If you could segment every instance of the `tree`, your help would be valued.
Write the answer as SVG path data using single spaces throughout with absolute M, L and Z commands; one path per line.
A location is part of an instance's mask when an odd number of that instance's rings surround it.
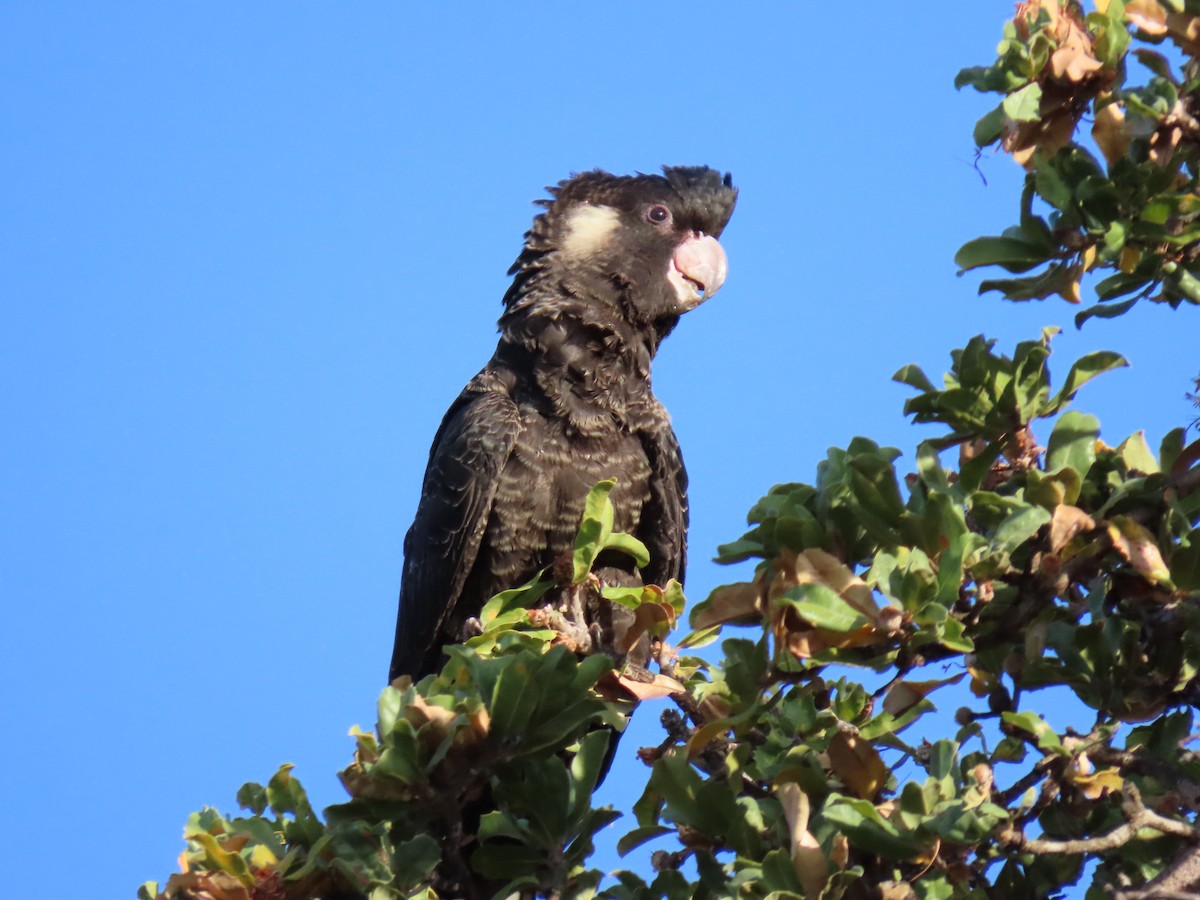
M 940 387 L 911 365 L 894 377 L 915 390 L 904 412 L 945 432 L 915 448 L 915 472 L 897 472 L 898 451 L 861 438 L 829 453 L 812 482 L 776 485 L 751 510 L 746 535 L 718 550 L 723 562 L 757 561 L 753 579 L 719 587 L 690 611 L 691 632 L 676 642 L 670 633 L 685 609 L 679 585 L 606 589 L 589 572 L 604 548 L 643 558 L 644 547 L 613 530 L 608 481 L 592 490 L 571 561 L 493 599 L 438 676 L 385 689 L 375 731 L 357 733 L 354 762 L 340 774 L 351 799 L 317 816 L 286 765 L 266 784 L 241 788 L 242 818 L 203 809 L 187 822 L 187 869 L 141 896 L 215 898 L 535 896 L 849 898 L 1045 897 L 1082 882 L 1090 897 L 1200 897 L 1200 757 L 1190 748 L 1200 685 L 1200 445 L 1176 428 L 1153 450 L 1140 431 L 1115 447 L 1100 442 L 1098 419 L 1072 406 L 1087 381 L 1125 363 L 1116 352 L 1096 352 L 1074 362 L 1055 390 L 1049 366 L 1053 328 L 1003 354 L 981 336 L 956 351 Z M 960 72 L 959 82 L 1003 98 L 974 130 L 980 147 L 997 144 L 1027 169 L 1018 222 L 1002 235 L 968 240 L 956 258 L 963 269 L 997 265 L 1014 275 L 981 285 L 1013 300 L 1096 295 L 1076 320 L 1118 317 L 1143 299 L 1176 307 L 1200 303 L 1200 10 L 1189 0 L 1110 0 L 1088 14 L 1070 0 L 1031 0 L 1018 7 L 991 66 Z M 620 849 L 658 840 L 653 872 L 621 872 L 606 884 L 590 862 L 594 834 L 619 814 L 591 804 L 611 736 L 640 699 L 671 696 L 662 743 L 639 753 L 649 769 Z M 652 680 L 613 670 L 607 655 L 579 655 L 578 596 L 594 591 L 636 610 L 638 626 L 628 640 L 651 635 L 659 670 Z M 936 696 L 962 701 L 952 735 L 910 741 Z M 1147 72 L 1143 83 L 1132 83 L 1135 61 Z M 1066 695 L 1071 713 L 1049 712 Z M 722 638 L 718 654 L 695 653 Z

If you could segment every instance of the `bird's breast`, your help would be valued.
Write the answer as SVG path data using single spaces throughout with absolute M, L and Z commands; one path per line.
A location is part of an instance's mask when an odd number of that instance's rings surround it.
M 649 494 L 650 465 L 640 437 L 620 428 L 587 437 L 571 432 L 561 419 L 549 418 L 532 409 L 522 410 L 522 426 L 513 451 L 501 475 L 486 538 L 496 560 L 506 558 L 502 568 L 513 574 L 509 577 L 526 577 L 572 547 L 587 493 L 597 482 L 614 477 L 618 480 L 610 496 L 615 507 L 615 530 L 635 532 Z

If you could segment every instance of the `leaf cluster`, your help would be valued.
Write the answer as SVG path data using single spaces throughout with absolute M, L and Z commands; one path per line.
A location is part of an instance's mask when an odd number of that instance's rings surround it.
M 1200 837 L 1191 822 L 1200 810 L 1200 768 L 1183 749 L 1200 691 L 1199 441 L 1185 448 L 1182 428 L 1169 434 L 1156 454 L 1139 432 L 1114 448 L 1100 441 L 1096 417 L 1068 408 L 1078 389 L 1093 376 L 1125 364 L 1117 354 L 1095 353 L 1075 362 L 1058 391 L 1050 385 L 1050 330 L 1004 357 L 983 337 L 957 352 L 940 388 L 911 365 L 895 376 L 920 391 L 905 407 L 915 420 L 948 430 L 917 448 L 916 471 L 901 479 L 893 466 L 898 453 L 861 438 L 829 453 L 814 484 L 779 485 L 750 510 L 750 531 L 721 550 L 720 562 L 759 559 L 752 581 L 723 586 L 691 611 L 694 632 L 681 645 L 697 645 L 729 627 L 749 628 L 753 636 L 727 638 L 718 664 L 685 657 L 680 662 L 694 704 L 656 755 L 648 788 L 636 807 L 639 828 L 626 842 L 674 831 L 679 844 L 653 882 L 623 872 L 621 897 L 943 897 L 1048 896 L 1079 879 L 1085 857 L 1099 856 L 1093 891 L 1143 883 L 1168 872 Z M 911 744 L 901 735 L 934 709 L 932 696 L 962 679 L 978 702 L 959 709 L 955 736 Z M 1074 694 L 1094 715 L 1066 726 L 1051 726 L 1038 708 L 1049 690 Z M 846 665 L 887 674 L 877 688 L 844 674 Z M 1038 421 L 1051 423 L 1045 448 L 1033 436 Z M 695 860 L 697 880 L 682 877 L 683 860 Z M 945 467 L 941 456 L 957 447 L 958 468 Z
M 1195 56 L 1200 47 L 1200 10 L 1180 0 L 1098 0 L 1087 15 L 1075 0 L 1037 0 L 1023 4 L 1007 25 L 994 64 L 960 71 L 956 84 L 1003 95 L 1000 103 L 977 123 L 974 140 L 981 149 L 996 144 L 1027 169 L 1018 223 L 997 236 L 980 237 L 963 244 L 955 259 L 962 270 L 995 265 L 1019 276 L 987 279 L 979 292 L 996 291 L 1014 302 L 1059 296 L 1073 303 L 1082 303 L 1081 283 L 1088 272 L 1108 272 L 1093 286 L 1098 302 L 1076 314 L 1077 325 L 1094 316 L 1110 318 L 1123 314 L 1144 298 L 1173 306 L 1200 303 L 1200 193 L 1196 192 L 1200 157 L 1200 71 Z M 1136 60 L 1147 77 L 1139 83 L 1131 79 L 1130 70 Z M 1181 74 L 1174 74 L 1171 57 L 1182 59 Z M 1167 54 L 1151 48 L 1167 42 Z M 1087 139 L 1080 129 L 1090 120 Z

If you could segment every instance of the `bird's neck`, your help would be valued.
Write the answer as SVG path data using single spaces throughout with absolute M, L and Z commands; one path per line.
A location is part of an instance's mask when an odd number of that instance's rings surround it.
M 522 309 L 510 309 L 501 320 L 501 336 L 495 360 L 518 376 L 525 392 L 545 403 L 547 412 L 564 419 L 572 429 L 584 435 L 604 433 L 616 429 L 637 430 L 656 403 L 651 390 L 651 362 L 659 340 L 659 335 L 632 327 L 606 305 L 584 302 L 576 295 L 556 304 L 545 299 Z

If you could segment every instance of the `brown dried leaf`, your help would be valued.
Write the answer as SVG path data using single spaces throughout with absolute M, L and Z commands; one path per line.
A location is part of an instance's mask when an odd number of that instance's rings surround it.
M 416 728 L 418 741 L 427 748 L 433 748 L 440 745 L 452 728 L 458 714 L 454 711 L 428 702 L 418 694 L 404 709 L 405 718 Z M 455 736 L 455 740 L 460 746 L 473 743 L 484 735 L 473 735 L 470 731 L 464 730 Z
M 693 627 L 698 630 L 742 619 L 761 616 L 760 591 L 759 583 L 755 581 L 719 586 L 712 592 L 705 607 L 698 612 Z
M 831 768 L 851 793 L 863 799 L 873 799 L 886 783 L 889 771 L 878 753 L 871 744 L 845 732 L 839 732 L 833 738 L 827 751 Z
M 686 691 L 685 686 L 680 682 L 666 675 L 659 673 L 654 675 L 650 681 L 643 681 L 625 674 L 620 674 L 615 677 L 621 687 L 638 700 L 657 699 Z
M 776 792 L 785 816 L 789 831 L 792 858 L 796 873 L 804 888 L 807 900 L 816 900 L 824 889 L 829 877 L 828 865 L 819 843 L 807 828 L 811 811 L 809 799 L 797 784 L 789 782 L 779 786 Z
M 916 900 L 917 896 L 916 892 L 908 882 L 902 881 L 886 881 L 879 884 L 878 888 L 880 900 Z
M 1035 121 L 1019 123 L 1008 131 L 1002 140 L 1002 148 L 1011 154 L 1016 162 L 1028 168 L 1034 153 L 1040 150 L 1049 157 L 1070 143 L 1079 117 L 1069 109 L 1061 109 Z
M 253 900 L 252 888 L 243 885 L 233 876 L 223 872 L 195 872 L 183 874 L 173 874 L 166 883 L 165 892 L 167 896 L 195 898 L 193 900 Z
M 1076 83 L 1083 81 L 1095 72 L 1103 68 L 1103 64 L 1092 55 L 1092 43 L 1090 35 L 1071 22 L 1059 47 L 1051 56 L 1050 65 L 1053 75 L 1058 78 L 1063 78 Z
M 674 625 L 675 618 L 674 611 L 669 603 L 643 602 L 634 612 L 634 621 L 623 636 L 621 642 L 622 647 L 627 653 L 635 646 L 642 635 L 660 625 L 665 625 L 668 632 Z
M 1167 34 L 1167 10 L 1156 0 L 1130 0 L 1126 4 L 1124 13 L 1126 20 L 1149 35 L 1160 36 Z
M 727 717 L 731 712 L 731 706 L 725 698 L 715 693 L 708 693 L 699 703 L 699 711 L 706 722 Z
M 1172 12 L 1167 15 L 1167 29 L 1172 41 L 1188 54 L 1194 55 L 1200 55 L 1200 15 L 1193 13 L 1178 13 Z
M 1066 504 L 1059 504 L 1054 510 L 1050 526 L 1050 548 L 1052 553 L 1057 553 L 1078 534 L 1091 530 L 1097 527 L 1096 521 L 1089 515 L 1077 507 Z
M 845 870 L 849 865 L 850 851 L 848 838 L 843 834 L 838 834 L 834 835 L 830 858 L 837 870 Z
M 909 710 L 934 691 L 941 687 L 959 682 L 963 678 L 965 672 L 949 678 L 916 682 L 912 681 L 900 681 L 894 682 L 888 691 L 883 703 L 883 710 L 892 715 L 899 715 Z
M 1151 136 L 1149 143 L 1148 156 L 1151 162 L 1164 167 L 1169 165 L 1172 161 L 1183 134 L 1182 129 L 1178 126 L 1165 126 L 1157 129 Z
M 972 770 L 972 775 L 978 784 L 980 790 L 989 795 L 994 783 L 994 773 L 991 767 L 984 763 L 978 763 Z
M 1030 27 L 1037 19 L 1040 12 L 1045 11 L 1051 20 L 1052 28 L 1057 25 L 1059 17 L 1059 0 L 1022 0 L 1017 6 L 1013 21 L 1020 35 L 1024 40 L 1030 36 Z
M 807 659 L 828 649 L 843 649 L 867 646 L 880 642 L 882 634 L 873 624 L 867 624 L 849 632 L 838 632 L 827 629 L 798 627 L 788 628 L 786 625 L 780 628 L 783 633 L 781 638 L 786 644 L 790 652 L 799 659 Z

